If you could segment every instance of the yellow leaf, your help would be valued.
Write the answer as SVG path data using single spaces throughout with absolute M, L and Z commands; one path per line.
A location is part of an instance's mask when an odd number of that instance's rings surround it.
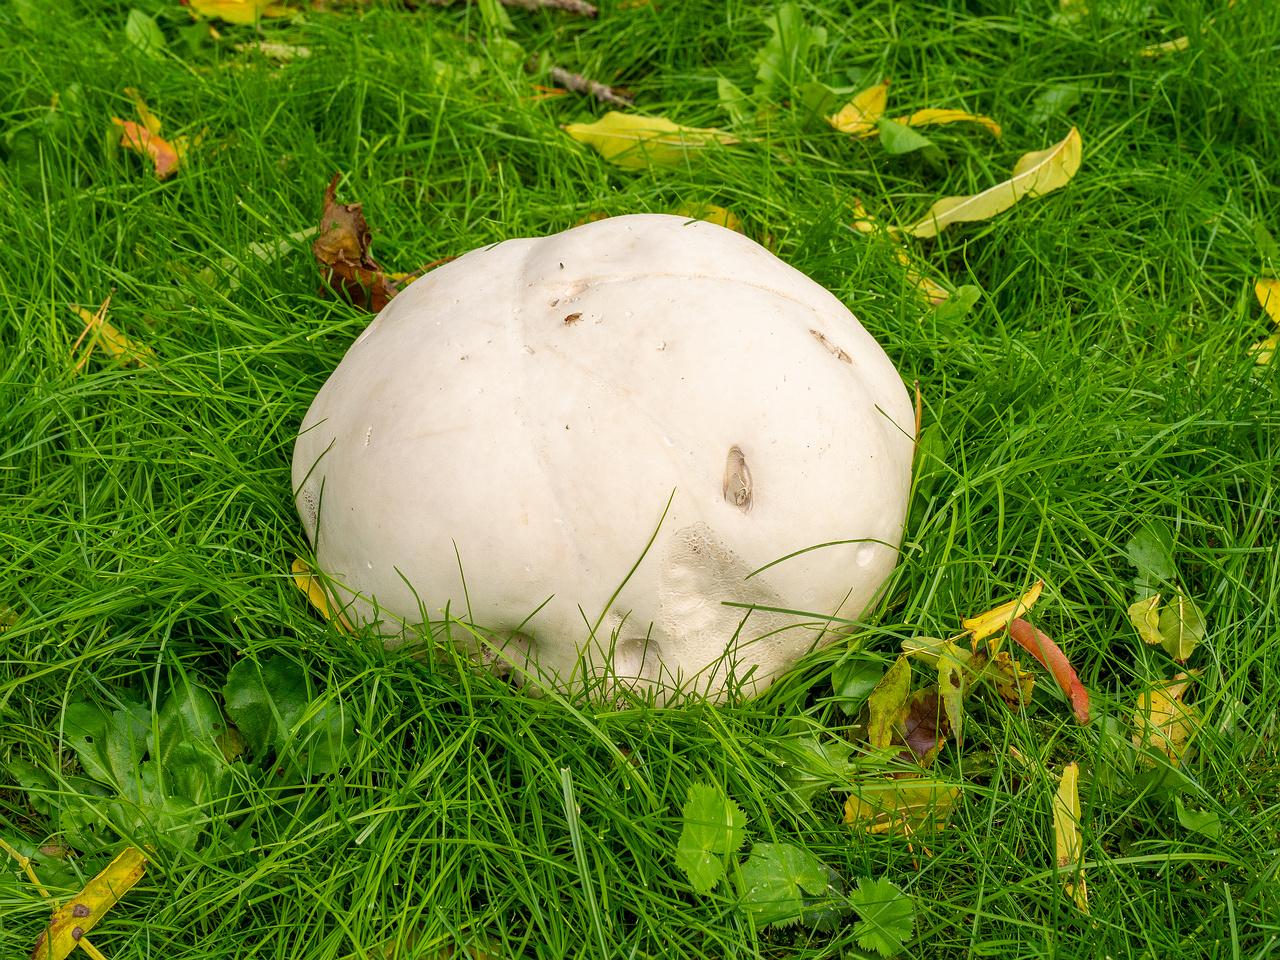
M 929 303 L 935 306 L 949 298 L 950 293 L 934 280 L 922 274 L 908 252 L 904 249 L 895 245 L 893 252 L 895 259 L 906 268 L 906 279 L 921 292 Z M 851 226 L 860 233 L 889 235 L 890 231 L 869 214 L 860 200 L 854 200 L 855 218 Z
M 1053 816 L 1055 839 L 1055 861 L 1058 868 L 1069 868 L 1073 870 L 1072 879 L 1067 880 L 1064 885 L 1066 893 L 1071 896 L 1079 910 L 1085 914 L 1089 913 L 1087 890 L 1082 868 L 1083 847 L 1080 829 L 1081 814 L 1078 790 L 1078 765 L 1072 761 L 1063 770 L 1059 786 L 1053 801 Z
M 964 121 L 972 121 L 980 124 L 986 128 L 998 138 L 1002 137 L 1002 129 L 1000 125 L 990 118 L 953 109 L 932 108 L 917 111 L 908 116 L 897 118 L 894 122 L 912 127 L 939 124 L 946 124 Z
M 269 0 L 189 0 L 190 6 L 202 16 L 221 19 L 229 23 L 241 25 L 252 25 L 262 18 L 286 16 L 290 14 L 289 10 Z
M 139 880 L 145 872 L 148 857 L 136 847 L 128 847 L 121 853 L 79 893 L 53 915 L 48 929 L 40 935 L 31 956 L 33 960 L 64 960 L 80 943 L 82 939 Z
M 1173 763 L 1178 763 L 1185 754 L 1201 722 L 1199 712 L 1194 706 L 1184 703 L 1183 699 L 1190 685 L 1190 676 L 1180 672 L 1171 681 L 1155 685 L 1139 695 L 1133 719 L 1135 730 L 1131 740 L 1137 748 L 1153 747 L 1165 753 Z
M 1260 364 L 1270 364 L 1278 346 L 1280 346 L 1280 335 L 1273 334 L 1250 346 L 1248 351 L 1249 355 L 1255 356 L 1255 363 Z
M 931 237 L 952 223 L 987 219 L 1008 209 L 1025 197 L 1037 197 L 1063 186 L 1073 178 L 1081 163 L 1082 141 L 1074 126 L 1065 139 L 1047 150 L 1028 153 L 1019 160 L 1010 179 L 975 195 L 942 198 L 934 203 L 927 216 L 907 231 L 918 237 Z
M 344 614 L 340 610 L 335 617 L 334 608 L 320 578 L 316 576 L 308 564 L 300 558 L 295 558 L 291 570 L 294 583 L 307 597 L 312 606 L 328 621 L 334 621 L 339 630 L 344 633 L 354 633 L 353 628 Z
M 627 168 L 644 169 L 655 163 L 681 163 L 692 154 L 714 143 L 728 145 L 738 143 L 737 139 L 715 128 L 696 128 L 680 126 L 663 117 L 649 117 L 610 111 L 600 120 L 590 124 L 574 123 L 564 127 L 571 137 L 596 149 L 607 160 Z
M 158 137 L 161 132 L 162 125 L 160 120 L 152 113 L 144 100 L 135 88 L 124 88 L 124 92 L 133 102 L 140 119 L 148 133 L 154 137 Z
M 722 226 L 734 231 L 741 233 L 741 221 L 737 216 L 725 208 L 710 204 L 695 205 L 683 204 L 671 212 L 675 215 L 708 222 Z
M 842 133 L 861 135 L 873 131 L 886 106 L 889 80 L 863 91 L 858 94 L 835 115 L 827 118 L 829 123 Z
M 1190 45 L 1189 37 L 1183 36 L 1173 40 L 1146 46 L 1139 51 L 1142 56 L 1153 57 L 1169 53 L 1181 52 L 1189 49 Z
M 121 359 L 122 363 L 135 363 L 140 366 L 153 365 L 157 358 L 155 354 L 150 348 L 132 341 L 104 319 L 111 299 L 109 296 L 96 313 L 91 313 L 86 309 L 73 304 L 73 308 L 86 325 L 73 346 L 72 351 L 76 349 L 87 334 L 92 334 L 87 349 L 75 367 L 78 371 L 86 363 L 95 345 L 100 343 L 114 356 Z
M 1158 607 L 1160 599 L 1160 594 L 1156 594 L 1132 604 L 1126 609 L 1130 621 L 1144 642 L 1150 645 L 1160 644 L 1164 641 L 1160 632 Z
M 973 639 L 977 641 L 1006 629 L 1009 623 L 1026 613 L 1038 599 L 1043 589 L 1043 581 L 1039 581 L 1020 598 L 1000 605 L 969 619 L 965 619 L 961 622 L 965 628 L 973 633 Z
M 1261 278 L 1255 282 L 1255 294 L 1260 304 L 1268 315 L 1280 325 L 1280 280 L 1268 278 Z
M 1005 702 L 1012 706 L 1028 706 L 1031 702 L 1035 681 L 1034 675 L 1022 669 L 1019 662 L 1005 651 L 1000 651 L 991 660 L 987 667 L 987 675 L 994 679 L 998 693 Z
M 892 833 L 901 829 L 906 833 L 941 829 L 960 796 L 960 789 L 941 781 L 923 778 L 863 778 L 855 786 L 845 805 L 845 822 L 861 826 L 870 834 Z

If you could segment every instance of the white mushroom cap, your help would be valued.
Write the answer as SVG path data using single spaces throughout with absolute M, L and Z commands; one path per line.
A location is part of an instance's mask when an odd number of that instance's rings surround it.
M 574 684 L 598 669 L 656 687 L 661 699 L 677 684 L 717 697 L 731 681 L 757 693 L 804 653 L 837 635 L 822 630 L 824 616 L 857 617 L 895 566 L 909 494 L 914 418 L 907 392 L 887 355 L 836 297 L 750 240 L 722 227 L 672 216 L 640 215 L 599 220 L 547 238 L 511 240 L 474 251 L 424 276 L 395 298 L 357 339 L 305 415 L 292 466 L 298 507 L 322 568 L 354 615 L 392 635 L 452 616 L 515 640 L 498 658 L 545 683 Z M 749 578 L 751 572 L 791 554 L 834 541 L 857 541 L 805 551 Z M 806 617 L 746 608 L 751 605 L 815 613 Z

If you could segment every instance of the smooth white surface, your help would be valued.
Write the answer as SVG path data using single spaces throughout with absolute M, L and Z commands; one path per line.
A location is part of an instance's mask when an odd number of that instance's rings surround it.
M 358 596 L 349 615 L 382 622 L 387 634 L 452 615 L 494 632 L 524 634 L 498 658 L 551 683 L 581 680 L 580 651 L 588 650 L 589 669 L 718 694 L 731 670 L 757 692 L 813 646 L 836 637 L 789 615 L 724 606 L 725 600 L 856 618 L 895 565 L 909 489 L 914 418 L 907 392 L 887 356 L 838 299 L 749 239 L 713 224 L 644 214 L 600 220 L 548 238 L 515 240 L 476 250 L 424 276 L 395 298 L 355 342 L 307 411 L 293 460 L 294 489 L 321 570 Z M 750 471 L 750 511 L 725 499 L 725 460 L 736 444 Z M 810 550 L 747 580 L 747 574 L 790 553 L 839 539 L 874 541 Z M 657 530 L 653 545 L 613 602 L 609 603 Z M 604 616 L 593 647 L 587 627 Z

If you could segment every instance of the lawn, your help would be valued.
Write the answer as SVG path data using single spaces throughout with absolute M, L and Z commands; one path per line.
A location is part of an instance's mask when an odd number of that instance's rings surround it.
M 774 5 L 706 0 L 605 0 L 597 17 L 489 4 L 304 3 L 255 25 L 199 19 L 179 1 L 7 0 L 0 17 L 0 838 L 28 857 L 48 894 L 64 903 L 129 843 L 151 848 L 149 869 L 89 937 L 108 958 L 324 958 L 799 957 L 874 957 L 876 908 L 837 891 L 896 890 L 915 923 L 877 941 L 902 957 L 1266 957 L 1280 941 L 1280 378 L 1253 345 L 1276 331 L 1254 289 L 1280 270 L 1280 6 L 1266 0 L 962 0 L 799 3 L 808 43 L 783 30 L 794 59 L 768 60 Z M 340 200 L 363 202 L 379 263 L 399 273 L 505 239 L 549 234 L 604 215 L 730 210 L 746 234 L 844 300 L 921 395 L 923 429 L 902 561 L 874 608 L 754 701 L 662 707 L 554 694 L 537 699 L 452 657 L 392 652 L 317 615 L 289 573 L 295 557 L 312 557 L 291 497 L 290 458 L 301 417 L 370 314 L 322 293 L 310 236 L 334 173 Z M 846 797 L 885 767 L 868 747 L 868 690 L 913 638 L 957 636 L 962 620 L 1045 582 L 1029 618 L 1064 650 L 1092 701 L 1083 725 L 1052 677 L 1018 649 L 1038 683 L 1028 704 L 1010 707 L 981 682 L 965 702 L 964 747 L 950 739 L 931 762 L 940 823 L 845 823 Z M 1176 720 L 1190 744 L 1132 746 L 1140 699 L 1184 668 L 1137 633 L 1126 610 L 1153 590 L 1188 599 L 1206 623 Z M 615 108 L 556 86 L 553 65 L 611 86 L 642 114 L 737 137 L 619 166 L 561 129 Z M 1007 179 L 1019 156 L 1059 144 L 1075 128 L 1083 146 L 1079 170 L 1063 187 L 929 238 L 896 237 L 942 197 L 975 194 Z M 1002 137 L 972 121 L 918 128 L 931 144 L 837 133 L 823 115 L 889 79 L 887 119 L 947 107 L 997 120 Z M 770 843 L 839 877 L 797 923 L 761 910 L 751 891 Z M 0 875 L 0 956 L 29 955 L 53 908 L 13 861 Z M 709 852 L 724 880 L 699 884 L 678 859 L 689 798 L 741 811 L 742 828 Z M 142 123 L 141 100 L 186 152 L 168 177 L 121 141 L 123 121 Z M 1081 858 L 1057 871 L 1054 797 L 1071 762 L 1079 769 Z M 121 354 L 85 323 L 110 296 L 105 319 L 130 343 Z M 1063 887 L 1083 864 L 1088 915 Z M 938 682 L 933 666 L 913 659 L 915 687 Z M 921 277 L 953 295 L 931 305 Z

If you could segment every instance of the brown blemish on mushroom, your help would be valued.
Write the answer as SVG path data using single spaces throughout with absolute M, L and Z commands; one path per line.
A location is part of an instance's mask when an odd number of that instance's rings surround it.
M 582 312 L 578 312 L 569 315 L 564 318 L 564 324 L 571 324 L 579 320 L 582 316 Z
M 735 444 L 730 449 L 727 456 L 723 480 L 723 495 L 726 502 L 739 508 L 744 514 L 750 512 L 753 501 L 752 478 L 742 450 Z
M 852 364 L 852 357 L 841 348 L 833 343 L 821 332 L 810 328 L 810 334 L 816 338 L 832 355 L 844 362 Z

